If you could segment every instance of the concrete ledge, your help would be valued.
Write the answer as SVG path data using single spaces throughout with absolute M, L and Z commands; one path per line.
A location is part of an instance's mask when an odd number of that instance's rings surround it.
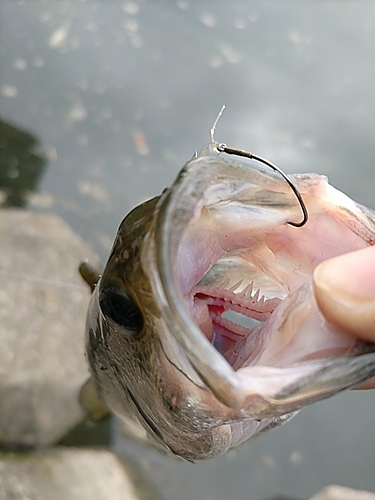
M 131 475 L 123 466 L 117 457 L 109 451 L 84 449 L 64 448 L 54 448 L 29 454 L 6 454 L 0 455 L 0 500 L 30 499 L 47 500 L 144 500 L 158 497 L 139 493 Z
M 8 449 L 16 446 L 30 447 L 49 444 L 57 441 L 84 417 L 78 401 L 78 397 L 81 386 L 88 377 L 88 370 L 84 353 L 84 326 L 87 306 L 90 296 L 90 290 L 78 274 L 78 265 L 86 257 L 97 261 L 96 255 L 59 217 L 32 213 L 25 210 L 3 209 L 0 213 L 0 398 L 1 402 L 0 423 L 0 445 Z

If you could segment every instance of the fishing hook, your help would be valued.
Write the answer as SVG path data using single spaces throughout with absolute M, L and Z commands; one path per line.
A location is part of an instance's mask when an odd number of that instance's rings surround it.
M 224 104 L 218 114 L 210 131 L 211 141 L 211 146 L 219 152 L 223 152 L 227 154 L 243 157 L 257 161 L 266 165 L 281 175 L 288 184 L 299 202 L 303 215 L 303 220 L 300 222 L 286 222 L 290 225 L 296 227 L 302 227 L 308 222 L 308 211 L 300 193 L 297 187 L 284 171 L 269 161 L 250 152 L 243 150 L 228 147 L 225 143 L 217 144 L 214 137 L 217 124 L 225 108 Z
M 269 161 L 250 152 L 238 149 L 228 147 L 225 143 L 221 143 L 216 145 L 216 149 L 220 152 L 232 155 L 236 155 L 242 157 L 255 160 L 268 166 L 278 173 L 283 177 L 290 187 L 297 199 L 300 205 L 303 215 L 303 220 L 300 222 L 286 222 L 290 225 L 296 227 L 303 227 L 307 223 L 308 219 L 308 212 L 305 204 L 299 191 L 297 187 L 294 183 L 288 176 L 285 172 L 275 165 Z

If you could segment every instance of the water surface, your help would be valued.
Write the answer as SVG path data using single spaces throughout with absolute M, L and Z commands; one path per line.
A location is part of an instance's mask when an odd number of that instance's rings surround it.
M 374 56 L 375 48 L 375 2 L 355 1 L 173 1 L 77 2 L 3 0 L 0 5 L 0 119 L 34 138 L 34 153 L 46 163 L 38 178 L 38 191 L 23 193 L 25 205 L 34 210 L 58 213 L 97 250 L 104 262 L 121 219 L 137 203 L 160 192 L 171 181 L 185 162 L 209 140 L 209 129 L 223 102 L 228 107 L 218 126 L 217 139 L 232 146 L 247 149 L 274 162 L 288 172 L 317 172 L 327 174 L 333 184 L 358 201 L 375 208 L 375 170 L 373 161 L 375 128 Z M 153 451 L 128 442 L 114 429 L 114 450 L 131 456 L 144 467 L 167 500 L 223 500 L 228 498 L 262 500 L 279 493 L 305 499 L 326 484 L 336 483 L 375 491 L 374 459 L 375 393 L 347 393 L 302 411 L 293 421 L 281 428 L 248 443 L 224 457 L 195 466 L 164 457 Z M 9 170 L 9 179 L 25 176 L 25 164 L 15 155 L 0 167 Z

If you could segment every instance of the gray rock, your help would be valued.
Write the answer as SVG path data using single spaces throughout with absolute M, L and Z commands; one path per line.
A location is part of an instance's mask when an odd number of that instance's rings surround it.
M 35 214 L 27 211 L 5 209 L 0 211 L 0 399 L 1 403 L 0 420 L 0 445 L 11 447 L 15 445 L 32 446 L 49 444 L 59 439 L 82 419 L 83 413 L 78 401 L 80 387 L 89 375 L 84 354 L 84 340 L 83 335 L 86 310 L 90 294 L 89 290 L 78 274 L 78 264 L 86 257 L 97 260 L 96 254 L 58 217 Z
M 134 482 L 134 475 L 129 470 L 125 469 L 117 457 L 109 451 L 101 450 L 52 448 L 48 450 L 25 455 L 13 454 L 6 454 L 0 457 L 0 500 L 142 500 L 159 498 L 157 494 L 153 495 L 146 491 L 147 487 L 138 485 Z
M 356 490 L 349 488 L 341 486 L 335 485 L 330 485 L 311 497 L 310 500 L 375 500 L 375 493 L 364 491 Z

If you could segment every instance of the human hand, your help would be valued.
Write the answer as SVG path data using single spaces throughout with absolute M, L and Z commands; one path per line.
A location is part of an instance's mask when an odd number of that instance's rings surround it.
M 339 327 L 366 341 L 375 342 L 375 245 L 364 249 L 341 255 L 323 262 L 317 266 L 313 274 L 313 279 L 316 299 L 319 307 L 327 320 Z M 371 379 L 360 386 L 360 388 L 375 388 L 375 379 Z

